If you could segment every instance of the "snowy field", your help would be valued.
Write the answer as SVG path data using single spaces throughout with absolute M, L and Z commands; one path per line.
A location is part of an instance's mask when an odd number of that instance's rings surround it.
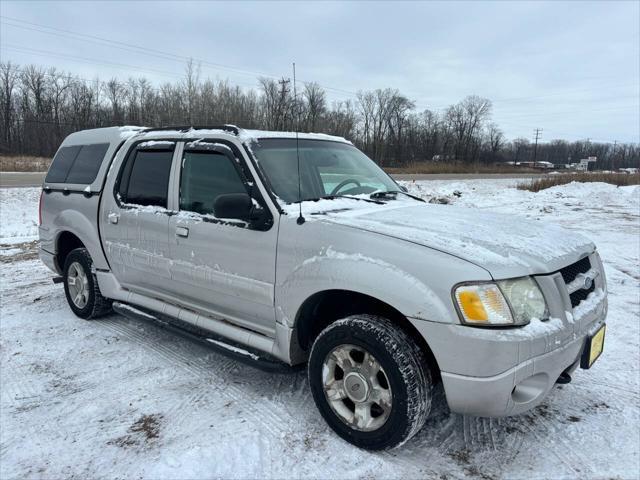
M 62 286 L 51 283 L 51 275 L 35 257 L 38 189 L 0 189 L 0 264 L 1 272 L 0 341 L 0 478 L 381 478 L 497 479 L 538 478 L 638 478 L 640 459 L 640 188 L 595 184 L 573 184 L 535 193 L 516 190 L 512 179 L 406 183 L 412 192 L 424 197 L 478 209 L 513 213 L 545 222 L 554 222 L 589 236 L 598 245 L 608 276 L 610 304 L 605 352 L 590 371 L 577 371 L 571 384 L 556 387 L 540 407 L 519 417 L 487 419 L 454 415 L 440 401 L 422 432 L 401 449 L 371 454 L 348 445 L 331 432 L 315 409 L 303 371 L 269 375 L 151 325 L 113 315 L 91 323 L 74 318 L 66 304 Z

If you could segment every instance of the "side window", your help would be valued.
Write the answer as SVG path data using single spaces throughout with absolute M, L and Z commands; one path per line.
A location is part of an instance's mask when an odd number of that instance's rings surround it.
M 231 193 L 246 193 L 246 189 L 232 161 L 224 155 L 218 153 L 186 151 L 184 155 L 180 184 L 180 210 L 185 210 L 203 214 L 213 214 L 213 205 L 215 200 L 219 195 Z
M 54 158 L 46 176 L 45 182 L 50 183 L 63 183 L 65 182 L 70 169 L 74 162 L 80 150 L 81 146 L 71 146 L 69 147 L 64 147 L 59 149 Z
M 173 150 L 162 149 L 164 150 L 137 150 L 129 155 L 122 174 L 118 191 L 121 201 L 125 203 L 147 206 L 158 206 L 167 208 L 168 187 L 173 154 Z
M 100 144 L 86 145 L 81 148 L 66 179 L 66 183 L 89 184 L 95 180 L 106 153 L 109 147 L 109 143 Z
M 77 146 L 63 147 L 56 154 L 44 182 L 55 183 L 86 184 L 92 183 L 95 179 L 109 147 L 108 143 Z

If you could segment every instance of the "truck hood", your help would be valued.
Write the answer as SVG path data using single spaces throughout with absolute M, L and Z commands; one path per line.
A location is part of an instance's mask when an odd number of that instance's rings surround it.
M 506 278 L 524 275 L 550 273 L 574 262 L 595 249 L 594 244 L 584 237 L 558 226 L 517 216 L 492 213 L 455 206 L 424 204 L 394 205 L 391 201 L 387 204 L 363 208 L 351 208 L 319 213 L 326 221 L 408 241 L 445 252 L 471 262 L 488 270 L 494 278 Z

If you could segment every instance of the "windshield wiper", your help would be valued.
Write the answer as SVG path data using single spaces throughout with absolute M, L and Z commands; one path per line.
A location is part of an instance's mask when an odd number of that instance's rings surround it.
M 403 193 L 400 191 L 379 191 L 371 193 L 369 197 L 373 199 L 379 199 L 383 198 L 394 199 L 396 198 L 398 193 Z
M 423 202 L 425 201 L 421 198 L 401 190 L 396 191 L 382 191 L 374 192 L 370 194 L 370 198 L 375 199 L 391 199 L 393 200 L 397 198 L 397 194 L 403 194 L 411 198 Z
M 358 201 L 362 201 L 370 203 L 382 204 L 384 202 L 370 198 L 356 197 L 348 195 L 326 195 L 321 197 L 311 198 L 304 199 L 303 201 L 310 201 L 329 200 L 340 199 L 344 198 L 345 199 L 349 199 Z M 292 203 L 298 203 L 297 201 Z

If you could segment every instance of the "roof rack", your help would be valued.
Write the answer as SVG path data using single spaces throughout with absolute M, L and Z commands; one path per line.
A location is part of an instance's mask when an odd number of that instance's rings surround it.
M 239 135 L 239 128 L 233 125 L 226 124 L 222 125 L 212 125 L 202 126 L 192 125 L 172 126 L 154 127 L 148 128 L 143 130 L 143 132 L 158 131 L 164 131 L 175 130 L 184 132 L 193 129 L 193 130 L 206 129 L 216 129 L 230 132 L 235 135 Z

